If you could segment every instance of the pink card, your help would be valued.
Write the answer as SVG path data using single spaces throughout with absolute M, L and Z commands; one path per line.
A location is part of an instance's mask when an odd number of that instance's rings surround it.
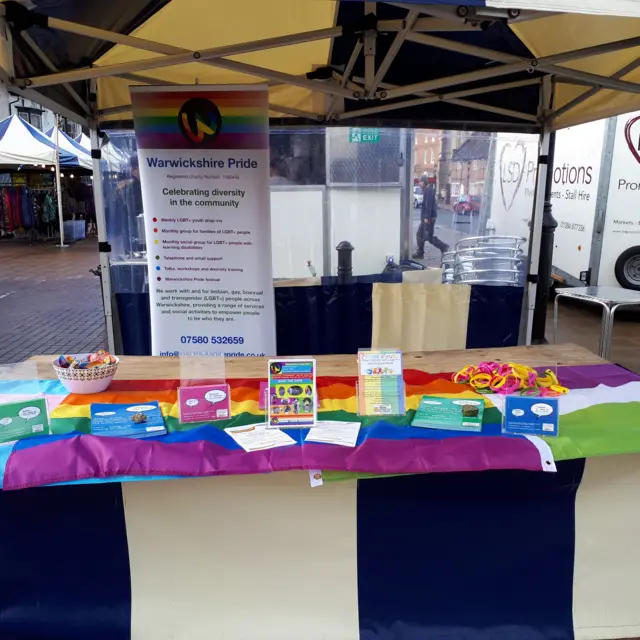
M 190 387 L 179 387 L 178 392 L 178 398 L 180 418 L 181 423 L 201 422 L 227 419 L 231 417 L 230 402 L 230 390 L 227 384 Z
M 264 410 L 266 409 L 268 394 L 268 381 L 261 381 L 260 384 L 259 397 L 259 401 L 258 408 Z

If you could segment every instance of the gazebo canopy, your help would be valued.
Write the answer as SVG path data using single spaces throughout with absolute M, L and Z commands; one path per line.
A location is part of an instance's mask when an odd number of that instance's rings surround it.
M 69 0 L 33 0 L 32 11 L 15 2 L 4 3 L 14 35 L 15 78 L 11 82 L 15 91 L 49 106 L 87 118 L 93 98 L 91 81 L 97 81 L 97 104 L 101 121 L 129 118 L 130 84 L 204 84 L 269 82 L 273 123 L 336 123 L 382 126 L 421 126 L 502 130 L 539 131 L 543 121 L 556 129 L 640 108 L 640 0 L 469 0 L 465 2 L 376 2 L 317 0 L 113 0 L 101 3 L 80 3 Z M 552 108 L 541 109 L 542 96 L 545 77 L 553 81 L 555 97 Z
M 50 165 L 55 164 L 56 147 L 54 143 L 40 131 L 16 115 L 12 115 L 0 122 L 0 165 L 36 165 L 43 164 Z M 70 162 L 73 158 L 69 153 L 60 148 L 59 159 L 61 165 Z
M 90 153 L 77 142 L 74 140 L 63 131 L 58 128 L 56 137 L 56 127 L 52 127 L 46 134 L 55 144 L 56 140 L 59 147 L 70 155 L 71 159 L 64 162 L 60 162 L 61 166 L 69 167 L 76 166 L 92 170 L 93 164 Z

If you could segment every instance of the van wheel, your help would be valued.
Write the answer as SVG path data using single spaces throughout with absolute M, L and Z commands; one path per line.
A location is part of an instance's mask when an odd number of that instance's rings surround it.
M 619 284 L 624 288 L 640 291 L 640 246 L 635 246 L 629 248 L 620 254 L 615 264 L 615 276 Z

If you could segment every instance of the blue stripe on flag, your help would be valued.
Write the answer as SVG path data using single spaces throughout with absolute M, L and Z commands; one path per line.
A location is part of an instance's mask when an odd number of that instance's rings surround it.
M 584 459 L 558 463 L 558 473 L 514 471 L 428 474 L 358 481 L 357 526 L 358 577 L 360 640 L 378 640 L 396 638 L 407 640 L 439 640 L 446 638 L 521 640 L 573 640 L 572 598 L 575 534 L 574 501 L 584 468 Z
M 10 455 L 14 448 L 15 443 L 11 442 L 7 443 L 0 444 L 0 490 L 2 489 L 3 485 L 4 476 L 6 465 Z
M 0 638 L 57 638 L 69 640 L 131 640 L 131 592 L 129 557 L 121 485 L 106 485 L 51 487 L 0 493 L 0 568 Z
M 40 380 L 36 379 L 28 380 L 17 380 L 0 380 L 0 395 L 31 395 L 35 396 L 50 395 L 67 396 L 68 392 L 59 380 Z

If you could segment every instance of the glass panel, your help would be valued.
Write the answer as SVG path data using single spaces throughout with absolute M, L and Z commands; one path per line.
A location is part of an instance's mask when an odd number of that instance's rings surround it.
M 523 286 L 536 175 L 538 136 L 474 132 L 347 127 L 270 130 L 271 235 L 273 275 L 276 286 L 317 285 L 324 278 L 348 274 L 367 281 L 484 284 Z M 147 246 L 145 237 L 134 131 L 108 131 L 108 142 L 103 148 L 102 171 L 113 290 L 119 309 L 137 309 L 136 313 L 148 312 Z M 483 245 L 484 236 L 511 236 L 525 240 L 499 239 L 498 248 Z M 459 247 L 468 253 L 456 253 L 456 245 L 467 238 L 476 239 Z
M 398 185 L 401 181 L 400 169 L 403 163 L 401 144 L 404 136 L 402 129 L 353 128 L 333 128 L 327 130 L 327 157 L 330 185 Z

